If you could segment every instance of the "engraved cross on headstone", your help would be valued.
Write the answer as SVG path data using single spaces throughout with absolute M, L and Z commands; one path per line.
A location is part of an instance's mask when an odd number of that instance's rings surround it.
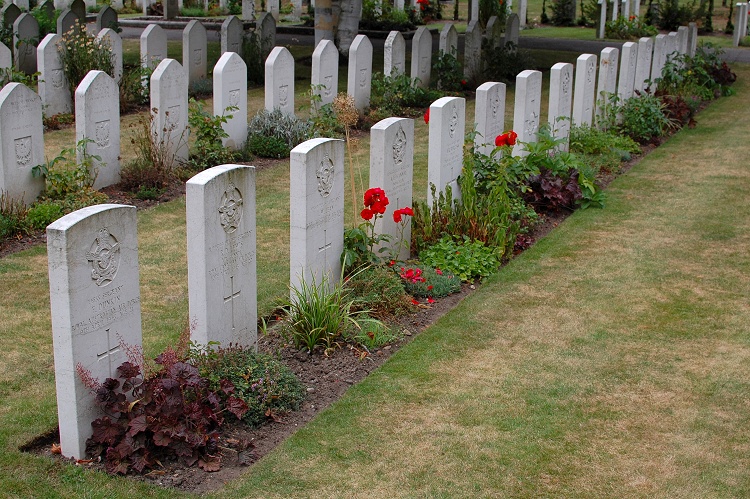
M 327 256 L 327 249 L 332 246 L 332 243 L 327 242 L 327 232 L 325 228 L 324 231 L 324 245 L 319 248 L 319 253 L 322 252 L 324 253 L 324 258 L 328 257 Z
M 233 281 L 233 276 L 230 276 L 230 292 L 229 296 L 224 297 L 224 302 L 230 302 L 231 310 L 231 319 L 232 331 L 236 330 L 235 329 L 235 324 L 234 303 L 234 299 L 240 295 L 241 291 L 234 292 Z
M 101 361 L 106 359 L 108 363 L 108 367 L 109 377 L 113 377 L 112 362 L 112 355 L 120 351 L 120 345 L 118 340 L 116 345 L 112 347 L 111 340 L 111 329 L 107 327 L 106 331 L 107 337 L 107 350 L 101 353 L 97 353 L 97 362 Z

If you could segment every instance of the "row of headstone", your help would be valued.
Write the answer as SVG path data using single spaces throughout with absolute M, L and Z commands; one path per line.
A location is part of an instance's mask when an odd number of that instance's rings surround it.
M 735 7 L 735 19 L 733 37 L 733 46 L 738 47 L 740 43 L 748 34 L 748 2 L 743 3 L 737 3 Z

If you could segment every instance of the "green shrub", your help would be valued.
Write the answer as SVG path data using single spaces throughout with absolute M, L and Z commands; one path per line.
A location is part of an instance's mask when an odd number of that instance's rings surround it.
M 255 352 L 253 349 L 236 346 L 221 347 L 214 350 L 210 347 L 200 348 L 193 346 L 190 353 L 190 362 L 199 369 L 200 375 L 208 379 L 210 390 L 220 393 L 227 380 L 234 385 L 233 396 L 243 400 L 249 408 L 242 418 L 249 425 L 257 427 L 275 416 L 298 410 L 305 394 L 304 386 L 289 368 L 271 356 Z
M 535 63 L 528 51 L 520 50 L 513 42 L 508 42 L 503 47 L 486 50 L 482 52 L 485 64 L 485 68 L 482 74 L 484 81 L 498 81 L 510 84 L 515 84 L 516 75 L 527 68 L 535 67 Z M 483 44 L 488 43 L 484 39 Z
M 620 17 L 613 21 L 608 21 L 605 25 L 605 37 L 613 39 L 633 40 L 642 37 L 647 37 L 654 36 L 658 33 L 658 29 L 654 26 L 646 24 L 640 17 L 633 17 L 629 18 Z
M 154 69 L 150 67 L 145 67 L 138 64 L 134 65 L 126 65 L 123 69 L 123 74 L 120 80 L 119 85 L 120 109 L 122 114 L 129 112 L 141 106 L 149 104 L 150 100 L 150 77 Z
M 552 0 L 551 4 L 552 16 L 551 20 L 553 25 L 558 26 L 573 26 L 576 21 L 575 16 L 576 6 L 575 4 L 576 0 Z
M 375 0 L 364 0 L 362 4 L 362 15 L 359 25 L 359 30 L 401 31 L 414 30 L 416 27 L 408 13 L 403 10 L 395 9 L 391 3 L 387 2 L 379 2 Z
M 580 156 L 582 163 L 591 165 L 595 171 L 617 171 L 621 162 L 630 160 L 632 154 L 640 152 L 640 147 L 629 137 L 618 134 L 614 131 L 605 131 L 594 127 L 582 126 L 574 126 L 570 128 L 569 147 L 570 152 Z
M 62 206 L 58 203 L 54 201 L 47 201 L 34 204 L 29 208 L 26 219 L 29 225 L 35 229 L 43 229 L 48 225 L 63 216 L 64 212 Z
M 85 30 L 81 30 L 78 26 L 74 26 L 71 30 L 62 35 L 62 42 L 58 48 L 64 72 L 70 89 L 71 95 L 75 95 L 75 90 L 87 74 L 92 70 L 100 70 L 105 72 L 114 79 L 114 65 L 113 56 L 108 43 L 98 40 L 93 35 L 89 35 Z
M 381 319 L 404 314 L 411 309 L 409 297 L 405 293 L 399 278 L 391 269 L 380 265 L 372 265 L 351 274 L 345 282 L 346 289 L 350 291 L 353 302 L 353 309 L 358 310 L 367 310 L 369 315 Z
M 442 53 L 433 61 L 431 85 L 441 91 L 456 92 L 462 91 L 466 88 L 467 80 L 464 78 L 462 66 L 456 57 L 451 54 Z
M 174 157 L 169 152 L 164 140 L 160 140 L 153 126 L 154 116 L 150 114 L 147 117 L 143 115 L 139 116 L 136 122 L 129 125 L 133 130 L 130 141 L 132 146 L 135 150 L 136 158 L 123 167 L 121 173 L 121 186 L 125 189 L 135 193 L 139 192 L 143 189 L 164 189 L 175 177 L 175 165 Z
M 680 25 L 686 25 L 690 22 L 702 19 L 705 15 L 705 6 L 704 1 L 696 5 L 696 1 L 684 2 L 679 2 L 679 0 L 661 0 L 659 3 L 659 15 L 656 21 L 657 26 L 662 30 L 671 31 L 677 30 Z
M 464 281 L 469 281 L 475 278 L 487 277 L 497 271 L 501 262 L 496 250 L 486 246 L 482 241 L 471 241 L 467 236 L 458 241 L 449 236 L 445 236 L 435 244 L 420 252 L 419 257 L 424 264 L 452 273 Z
M 348 334 L 346 339 L 350 342 L 358 345 L 369 351 L 382 347 L 395 342 L 399 340 L 403 337 L 397 329 L 390 328 L 385 324 L 379 320 L 371 318 L 365 315 L 359 319 L 360 329 L 351 330 Z
M 248 136 L 247 147 L 250 153 L 263 157 L 272 157 L 277 158 L 288 157 L 291 149 L 312 137 L 312 122 L 282 113 L 278 108 L 272 111 L 261 110 L 252 118 L 248 126 Z
M 659 98 L 651 94 L 645 93 L 626 100 L 619 109 L 622 121 L 618 128 L 620 132 L 628 136 L 638 143 L 645 144 L 663 135 L 673 126 L 664 113 L 664 105 Z
M 39 25 L 39 40 L 42 40 L 48 33 L 56 33 L 57 27 L 57 21 L 60 11 L 54 10 L 52 16 L 49 16 L 47 10 L 40 7 L 40 5 L 37 5 L 29 12 L 37 21 Z
M 372 89 L 370 107 L 372 113 L 384 117 L 404 115 L 406 108 L 416 108 L 423 109 L 427 107 L 435 100 L 441 96 L 438 92 L 422 88 L 414 84 L 411 78 L 404 74 L 398 74 L 394 76 L 387 76 L 380 73 L 374 73 L 372 80 Z
M 211 112 L 204 110 L 201 102 L 191 99 L 189 108 L 188 121 L 191 131 L 195 133 L 194 149 L 189 161 L 192 167 L 201 170 L 218 165 L 232 163 L 237 155 L 232 149 L 224 147 L 222 140 L 229 136 L 221 125 L 226 124 L 238 107 L 229 107 L 220 115 L 215 115 Z
M 408 294 L 420 298 L 440 298 L 460 291 L 461 287 L 461 278 L 447 270 L 438 269 L 424 263 L 419 264 L 408 264 L 398 269 L 398 274 L 401 284 Z

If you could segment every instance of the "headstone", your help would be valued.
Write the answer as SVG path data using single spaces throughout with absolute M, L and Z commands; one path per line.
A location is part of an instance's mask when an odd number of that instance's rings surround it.
M 527 6 L 528 0 L 519 0 L 518 18 L 520 23 L 519 28 L 525 28 L 527 23 Z
M 308 286 L 315 285 L 320 286 L 326 278 L 330 290 L 341 275 L 341 264 L 340 257 L 343 250 L 344 206 L 344 142 L 338 139 L 316 138 L 304 142 L 292 149 L 290 156 L 290 283 L 293 288 L 301 289 L 303 281 Z
M 506 84 L 497 82 L 485 82 L 476 89 L 475 118 L 476 134 L 474 139 L 475 147 L 478 151 L 488 156 L 495 147 L 494 142 L 496 137 L 504 132 L 505 107 L 506 93 Z
M 231 344 L 254 348 L 257 342 L 256 216 L 256 167 L 240 165 L 219 165 L 199 173 L 186 182 L 186 197 L 188 256 L 188 287 L 191 340 L 201 345 L 217 342 L 225 348 Z
M 517 46 L 519 42 L 520 32 L 520 25 L 519 16 L 516 14 L 510 14 L 507 19 L 506 23 L 505 36 L 505 44 L 512 43 Z
M 320 101 L 315 104 L 321 106 L 332 103 L 338 91 L 338 75 L 339 53 L 334 43 L 330 40 L 322 40 L 317 46 L 312 55 L 312 69 L 311 80 L 314 94 L 320 97 Z
M 100 382 L 117 376 L 116 369 L 128 359 L 125 347 L 140 348 L 142 343 L 136 207 L 108 203 L 84 208 L 60 218 L 47 227 L 47 245 L 55 375 L 61 450 L 63 456 L 79 459 L 85 458 L 85 443 L 92 433 L 91 423 L 103 414 L 89 388 L 84 386 L 77 372 L 79 365 Z
M 296 22 L 300 21 L 302 14 L 302 0 L 291 0 L 292 9 L 292 13 L 289 20 Z
M 619 52 L 618 48 L 608 47 L 602 50 L 600 56 L 600 64 L 598 82 L 596 94 L 596 101 L 597 103 L 596 110 L 597 122 L 603 115 L 605 106 L 608 106 L 611 96 L 615 95 L 617 90 L 617 73 L 619 58 Z
M 33 178 L 32 173 L 33 166 L 44 163 L 44 147 L 41 98 L 26 86 L 19 83 L 9 83 L 0 90 L 0 192 L 6 193 L 11 199 L 22 200 L 27 205 L 32 204 L 45 186 L 43 178 Z
M 600 7 L 600 16 L 599 21 L 597 27 L 597 38 L 601 39 L 605 39 L 605 33 L 607 18 L 607 6 L 608 0 L 597 0 Z
M 188 106 L 188 86 L 186 74 L 182 66 L 175 59 L 164 59 L 157 67 L 150 78 L 150 103 L 153 131 L 169 155 L 168 160 L 172 158 L 178 161 L 185 161 L 188 157 L 187 128 Z
M 13 66 L 12 53 L 10 49 L 4 43 L 0 42 L 0 69 L 5 68 L 9 68 Z
M 679 43 L 678 36 L 678 32 L 670 32 L 667 36 L 665 51 L 666 56 L 665 59 L 665 63 L 673 60 L 675 56 L 675 52 L 677 52 Z
M 232 16 L 227 17 L 221 26 L 221 40 L 220 44 L 221 48 L 221 54 L 228 52 L 234 52 L 242 56 L 243 26 L 241 20 L 236 16 L 232 15 Z
M 180 14 L 179 9 L 179 5 L 178 0 L 162 0 L 163 12 L 163 16 L 165 20 L 174 20 Z
M 597 56 L 592 54 L 583 54 L 577 58 L 575 74 L 575 81 L 573 107 L 573 123 L 578 126 L 591 126 L 593 121 L 593 113 L 596 94 L 595 83 L 596 85 L 596 68 Z
M 689 30 L 688 26 L 679 26 L 677 33 L 677 50 L 680 54 L 684 55 L 688 53 L 688 30 Z
M 123 74 L 123 57 L 122 40 L 117 32 L 110 28 L 104 28 L 97 34 L 96 39 L 99 43 L 109 47 L 112 54 L 115 81 L 119 84 Z
M 688 24 L 688 54 L 690 57 L 694 57 L 697 49 L 698 33 L 697 29 L 697 25 L 694 21 Z
M 3 23 L 7 28 L 12 28 L 15 21 L 22 13 L 18 6 L 13 3 L 7 3 L 2 9 Z
M 249 21 L 255 21 L 255 0 L 242 0 L 242 20 Z
M 451 55 L 457 58 L 458 56 L 458 34 L 453 24 L 446 24 L 440 32 L 439 47 L 439 53 Z
M 634 91 L 643 92 L 647 85 L 646 81 L 650 80 L 650 74 L 652 62 L 653 40 L 651 37 L 643 37 L 639 39 L 638 46 L 638 50 L 636 70 L 634 84 Z
M 58 44 L 62 42 L 62 37 L 57 34 L 49 33 L 42 41 L 37 48 L 37 55 L 38 69 L 40 73 L 38 85 L 38 92 L 41 98 L 44 115 L 48 117 L 64 113 L 72 113 L 72 98 L 67 79 L 64 72 L 62 62 L 58 48 Z
M 735 15 L 733 37 L 733 46 L 738 47 L 741 41 L 744 36 L 741 32 L 741 27 L 743 15 L 742 3 L 736 3 L 734 11 Z
M 51 0 L 45 0 L 39 4 L 40 10 L 44 12 L 46 16 L 50 19 L 54 19 L 55 9 L 54 2 Z
M 78 19 L 79 23 L 85 24 L 86 16 L 86 3 L 82 0 L 73 0 L 70 5 L 70 10 L 75 14 Z
M 96 19 L 96 33 L 99 33 L 102 29 L 107 28 L 112 28 L 118 25 L 118 13 L 111 7 L 105 4 L 97 14 Z
M 295 99 L 295 81 L 294 77 L 295 73 L 294 59 L 290 51 L 285 47 L 275 47 L 265 62 L 265 109 L 270 112 L 277 108 L 286 115 L 293 116 L 295 111 L 294 105 Z
M 557 63 L 551 67 L 550 78 L 550 88 L 549 99 L 548 122 L 551 128 L 551 132 L 553 136 L 564 141 L 559 147 L 559 150 L 564 151 L 568 150 L 570 126 L 571 126 L 573 91 L 573 65 L 569 63 Z
M 633 14 L 636 18 L 639 17 L 640 13 L 640 0 L 633 0 L 632 8 Z
M 412 40 L 411 79 L 415 80 L 415 84 L 423 88 L 428 88 L 430 83 L 431 69 L 432 45 L 432 35 L 426 27 L 422 26 L 417 29 Z
M 403 235 L 401 231 L 401 224 L 393 221 L 393 212 L 398 209 L 412 206 L 413 163 L 414 149 L 414 120 L 406 118 L 390 117 L 377 123 L 370 129 L 370 170 L 369 187 L 381 187 L 389 198 L 390 202 L 383 217 L 377 220 L 375 226 L 376 233 L 390 235 L 390 243 L 382 246 L 393 247 L 401 242 L 396 253 L 399 261 L 405 261 L 410 257 L 411 225 L 410 220 L 404 224 Z
M 372 70 L 373 48 L 372 44 L 366 36 L 361 34 L 356 36 L 349 49 L 348 77 L 347 82 L 347 93 L 353 97 L 357 111 L 362 115 L 370 104 Z
M 485 38 L 489 46 L 493 48 L 498 48 L 502 45 L 503 41 L 503 27 L 500 22 L 497 16 L 491 16 L 488 21 L 486 26 L 485 33 Z
M 457 179 L 461 172 L 463 164 L 463 149 L 465 130 L 465 99 L 457 97 L 443 97 L 430 104 L 428 159 L 428 179 L 427 194 L 428 204 L 432 205 L 433 198 L 431 185 L 435 186 L 437 195 L 445 190 L 446 186 L 450 185 L 452 191 L 453 199 L 460 199 L 460 192 Z
M 167 56 L 167 41 L 166 34 L 162 28 L 156 24 L 149 24 L 144 30 L 140 37 L 140 53 L 142 66 L 153 69 L 159 65 Z
M 266 12 L 260 15 L 256 24 L 258 26 L 257 33 L 259 37 L 261 60 L 265 60 L 276 45 L 276 22 L 272 15 Z
M 29 0 L 13 0 L 13 4 L 14 3 L 24 12 L 29 12 L 30 8 L 30 4 Z
M 119 102 L 119 89 L 114 79 L 102 71 L 93 70 L 86 75 L 77 88 L 75 94 L 76 138 L 77 143 L 84 139 L 90 140 L 85 147 L 87 153 L 92 156 L 99 156 L 101 161 L 94 160 L 93 168 L 98 171 L 94 185 L 95 190 L 120 182 L 120 120 L 119 105 L 112 105 Z
M 479 0 L 470 0 L 470 20 L 478 20 L 479 18 Z
M 653 83 L 656 79 L 661 78 L 662 69 L 666 61 L 668 36 L 663 34 L 658 34 L 655 39 L 653 52 L 651 72 L 651 79 Z M 652 88 L 655 89 L 656 85 L 652 83 Z
M 464 55 L 464 75 L 467 79 L 472 80 L 479 77 L 481 69 L 481 52 L 482 34 L 480 25 L 477 20 L 472 20 L 468 24 L 464 39 L 464 46 L 465 50 Z
M 280 17 L 280 11 L 279 0 L 267 0 L 267 5 L 268 13 L 272 16 L 275 21 L 278 21 Z
M 387 76 L 394 76 L 398 74 L 405 74 L 405 59 L 406 45 L 402 34 L 398 31 L 391 31 L 386 39 L 384 47 L 384 74 Z
M 517 75 L 515 96 L 513 129 L 518 135 L 516 144 L 513 149 L 513 156 L 525 156 L 529 153 L 522 147 L 521 142 L 536 142 L 536 135 L 539 129 L 540 122 L 542 80 L 542 72 L 533 70 L 525 70 Z
M 333 4 L 332 0 L 316 0 L 314 7 L 314 27 L 315 43 L 317 47 L 322 40 L 334 40 L 334 28 L 339 19 L 334 20 Z
M 222 139 L 223 144 L 226 148 L 237 150 L 243 147 L 247 138 L 247 116 L 248 112 L 247 95 L 247 65 L 240 56 L 233 52 L 227 52 L 221 56 L 214 68 L 213 75 L 214 103 L 214 115 L 233 115 L 222 127 L 229 137 Z M 236 109 L 230 111 L 226 109 L 231 107 Z
M 189 84 L 206 78 L 207 72 L 207 33 L 205 28 L 201 22 L 197 20 L 191 20 L 187 25 L 183 31 L 182 42 L 182 59 L 183 65 L 188 75 Z
M 74 29 L 80 27 L 80 24 L 77 15 L 73 11 L 69 9 L 64 9 L 60 14 L 57 19 L 56 23 L 57 29 L 57 34 L 64 36 L 69 33 Z
M 637 64 L 638 48 L 638 44 L 631 42 L 625 42 L 622 47 L 622 55 L 620 65 L 620 74 L 617 91 L 621 103 L 634 96 L 634 87 Z
M 37 71 L 36 50 L 36 45 L 39 40 L 39 25 L 36 19 L 30 14 L 26 13 L 22 13 L 15 21 L 13 27 L 13 43 L 16 48 L 15 59 L 15 63 L 16 69 L 28 75 L 32 75 Z

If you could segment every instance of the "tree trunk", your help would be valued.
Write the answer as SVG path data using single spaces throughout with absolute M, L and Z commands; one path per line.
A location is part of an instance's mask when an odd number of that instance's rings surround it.
M 348 58 L 349 49 L 351 44 L 358 33 L 358 29 L 362 11 L 362 0 L 340 0 L 334 2 L 334 19 L 337 13 L 336 5 L 340 5 L 340 14 L 338 17 L 338 27 L 336 35 L 336 43 L 340 53 L 344 58 Z
M 335 24 L 333 16 L 332 0 L 316 0 L 316 3 L 314 11 L 315 43 L 316 47 L 320 41 L 325 39 L 330 40 L 334 40 L 335 32 Z

